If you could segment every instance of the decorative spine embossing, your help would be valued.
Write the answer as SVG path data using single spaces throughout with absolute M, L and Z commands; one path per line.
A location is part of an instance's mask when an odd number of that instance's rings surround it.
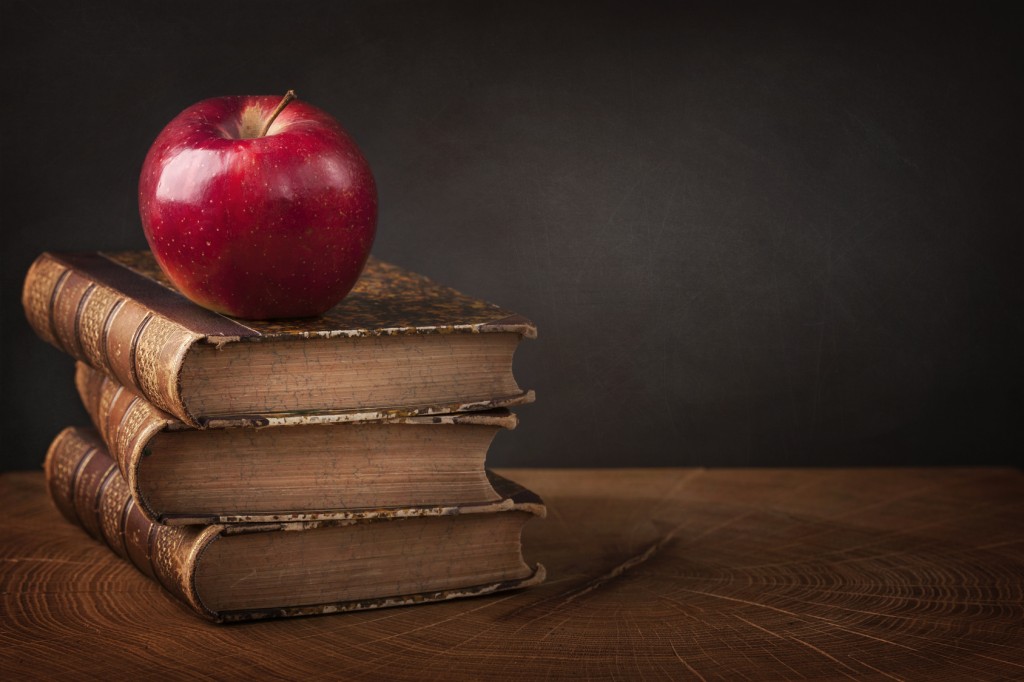
M 153 316 L 148 323 L 135 344 L 133 355 L 140 393 L 144 396 L 156 396 L 160 398 L 149 401 L 162 407 L 171 404 L 181 404 L 178 371 L 172 372 L 165 371 L 168 366 L 180 368 L 189 349 L 198 336 L 188 332 L 187 342 L 183 342 L 182 334 L 184 330 L 177 324 L 159 316 Z
M 139 345 L 139 340 L 147 326 L 153 318 L 152 313 L 146 312 L 141 322 L 136 326 L 135 331 L 132 337 L 127 356 L 128 360 L 128 371 L 131 381 L 128 385 L 140 387 L 139 374 L 137 363 L 137 353 Z
M 71 522 L 82 527 L 94 538 L 107 544 L 117 555 L 129 560 L 144 574 L 155 579 L 170 592 L 203 615 L 211 617 L 196 597 L 193 586 L 194 560 L 199 548 L 218 534 L 220 527 L 168 527 L 155 524 L 139 513 L 127 484 L 95 435 L 79 429 L 69 428 L 59 434 L 48 451 L 45 464 L 47 483 L 51 497 L 63 515 Z
M 51 323 L 51 305 L 53 296 L 60 280 L 69 271 L 58 263 L 44 256 L 35 261 L 28 272 L 23 289 L 22 301 L 29 323 L 39 336 L 52 345 L 58 345 Z
M 60 433 L 50 446 L 45 463 L 46 478 L 51 496 L 64 516 L 70 521 L 85 528 L 94 538 L 103 539 L 107 537 L 102 517 L 111 514 L 120 515 L 120 511 L 108 509 L 105 498 L 117 494 L 117 488 L 124 485 L 122 480 L 108 481 L 107 474 L 113 469 L 116 478 L 116 469 L 99 441 L 89 437 L 89 433 L 69 426 Z
M 116 431 L 116 412 L 111 408 L 127 390 L 119 385 L 115 386 L 112 382 L 103 384 L 103 390 L 100 403 L 101 411 L 97 414 L 104 415 L 103 419 L 95 422 L 105 442 L 113 442 L 112 436 Z
M 140 491 L 137 470 L 145 449 L 151 438 L 173 420 L 171 416 L 158 410 L 147 401 L 82 363 L 76 365 L 75 383 L 82 402 L 101 436 L 130 490 L 149 518 L 155 518 L 156 514 Z
M 98 498 L 101 490 L 109 475 L 116 474 L 116 468 L 110 458 L 101 456 L 101 451 L 99 447 L 94 447 L 89 459 L 83 459 L 82 464 L 76 468 L 72 483 L 74 487 L 73 498 L 74 509 L 79 522 L 92 538 L 101 539 Z
M 100 372 L 111 374 L 111 361 L 106 355 L 106 329 L 111 317 L 123 304 L 123 299 L 112 290 L 97 286 L 84 298 L 79 318 L 79 336 L 85 361 Z
M 115 552 L 119 556 L 125 559 L 129 559 L 125 543 L 125 537 L 123 524 L 126 518 L 125 510 L 131 499 L 131 494 L 123 479 L 116 475 L 111 477 L 110 481 L 100 496 L 99 514 L 100 518 L 100 527 L 103 539 Z
M 66 266 L 48 254 L 43 254 L 31 267 L 25 281 L 22 298 L 28 320 L 35 331 L 45 340 L 77 359 L 117 379 L 121 384 L 137 391 L 149 401 L 192 425 L 197 423 L 182 403 L 179 387 L 179 373 L 187 351 L 202 336 L 179 324 L 154 313 L 138 302 Z
M 72 356 L 80 359 L 84 356 L 81 342 L 77 335 L 79 329 L 78 318 L 82 308 L 82 301 L 90 291 L 90 281 L 74 271 L 70 271 L 54 294 L 51 314 L 52 324 L 59 346 Z
M 77 513 L 73 504 L 73 496 L 75 488 L 73 484 L 75 470 L 87 454 L 88 446 L 83 443 L 74 429 L 69 428 L 62 431 L 52 443 L 45 461 L 45 472 L 52 499 L 63 516 L 73 523 L 78 524 Z

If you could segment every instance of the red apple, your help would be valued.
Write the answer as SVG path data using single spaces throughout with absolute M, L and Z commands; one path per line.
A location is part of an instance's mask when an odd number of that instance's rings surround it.
M 157 137 L 144 161 L 139 186 L 140 214 L 146 237 L 160 267 L 185 296 L 206 308 L 237 317 L 256 319 L 314 316 L 332 307 L 351 290 L 367 260 L 375 235 L 377 212 L 376 188 L 368 163 L 349 136 L 330 115 L 288 93 L 283 100 L 276 96 L 211 98 L 193 105 L 174 118 Z

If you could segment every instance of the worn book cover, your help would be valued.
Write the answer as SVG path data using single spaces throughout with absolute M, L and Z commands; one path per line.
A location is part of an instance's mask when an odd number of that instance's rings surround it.
M 351 413 L 345 417 L 354 421 L 310 418 L 297 425 L 291 418 L 215 422 L 203 430 L 194 429 L 80 361 L 74 379 L 83 404 L 142 512 L 152 520 L 168 524 L 263 522 L 357 518 L 374 509 L 440 507 L 495 502 L 501 498 L 489 481 L 485 467 L 487 450 L 498 431 L 516 428 L 516 416 L 505 409 L 370 420 Z
M 508 406 L 532 401 L 533 392 L 519 388 L 512 374 L 512 357 L 521 339 L 536 337 L 535 325 L 522 316 L 441 285 L 408 270 L 372 258 L 350 295 L 323 316 L 292 320 L 258 321 L 233 319 L 204 309 L 185 299 L 162 274 L 149 251 L 114 253 L 43 253 L 30 268 L 23 287 L 23 304 L 30 324 L 40 337 L 119 382 L 189 425 L 203 427 L 213 420 L 288 414 L 301 418 L 312 413 L 357 411 L 375 417 L 439 413 Z
M 502 499 L 491 504 L 416 511 L 406 516 L 384 511 L 364 519 L 240 525 L 170 526 L 156 524 L 142 514 L 112 459 L 91 429 L 68 429 L 50 446 L 45 465 L 49 493 L 62 514 L 139 569 L 199 615 L 217 622 L 319 614 L 411 604 L 480 595 L 537 584 L 544 579 L 544 567 L 525 564 L 521 546 L 521 528 L 529 519 L 546 514 L 538 496 L 500 476 L 492 479 Z

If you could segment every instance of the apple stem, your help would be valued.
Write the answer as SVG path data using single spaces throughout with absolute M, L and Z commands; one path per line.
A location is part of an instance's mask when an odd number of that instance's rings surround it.
M 297 96 L 294 90 L 288 90 L 280 102 L 272 113 L 260 132 L 259 137 L 266 136 L 271 126 L 279 115 L 287 106 L 291 101 L 297 98 Z

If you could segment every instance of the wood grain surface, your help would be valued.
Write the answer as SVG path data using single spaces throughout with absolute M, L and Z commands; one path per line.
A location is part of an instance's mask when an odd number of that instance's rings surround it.
M 546 564 L 550 580 L 538 588 L 486 598 L 341 615 L 230 626 L 213 626 L 197 619 L 132 568 L 61 519 L 44 495 L 42 474 L 16 473 L 0 477 L 0 548 L 2 599 L 0 678 L 134 679 L 489 679 L 534 680 L 551 678 L 744 680 L 791 679 L 1024 679 L 1024 473 L 1003 469 L 777 470 L 510 470 L 501 472 L 538 491 L 549 505 L 548 519 L 529 523 L 524 541 L 527 558 Z

